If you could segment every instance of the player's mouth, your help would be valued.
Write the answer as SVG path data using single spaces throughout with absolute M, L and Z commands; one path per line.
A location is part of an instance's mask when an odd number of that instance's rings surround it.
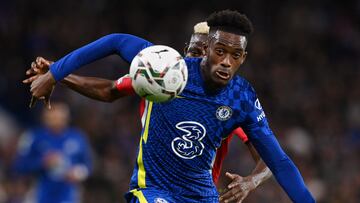
M 215 73 L 220 79 L 225 80 L 229 80 L 230 78 L 230 74 L 228 72 L 220 70 L 217 70 Z

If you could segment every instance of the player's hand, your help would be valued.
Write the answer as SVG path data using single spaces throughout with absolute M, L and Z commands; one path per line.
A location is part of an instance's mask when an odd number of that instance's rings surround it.
M 28 84 L 30 84 L 35 80 L 41 75 L 46 74 L 44 73 L 48 72 L 50 65 L 54 63 L 53 61 L 50 61 L 42 57 L 37 57 L 36 60 L 31 63 L 31 67 L 26 71 L 26 75 L 29 77 L 27 79 L 23 80 L 23 83 Z M 32 97 L 29 106 L 31 108 L 36 105 L 37 100 L 33 95 Z M 45 101 L 45 104 L 50 110 L 51 106 L 49 100 L 43 100 Z
M 30 104 L 30 108 L 34 106 L 36 102 L 36 100 L 40 99 L 44 100 L 45 104 L 48 109 L 51 109 L 50 101 L 50 97 L 55 86 L 56 82 L 50 71 L 48 71 L 48 72 L 42 75 L 40 75 L 31 83 L 31 87 L 30 92 L 32 93 L 32 97 L 33 97 Z
M 44 163 L 45 168 L 49 169 L 53 169 L 54 168 L 59 167 L 62 161 L 62 157 L 60 153 L 56 151 L 51 151 L 46 153 L 43 160 L 43 165 Z
M 23 79 L 23 83 L 30 83 L 34 80 L 33 77 L 41 74 L 45 74 L 49 69 L 50 65 L 54 63 L 55 62 L 46 59 L 42 57 L 37 57 L 36 60 L 31 63 L 31 67 L 26 71 L 26 75 L 30 77 L 24 80 Z
M 223 203 L 233 202 L 240 203 L 247 197 L 250 192 L 256 188 L 255 184 L 252 180 L 251 176 L 245 177 L 240 176 L 236 174 L 232 174 L 228 172 L 227 171 L 226 175 L 231 181 L 227 188 L 220 196 L 220 202 Z

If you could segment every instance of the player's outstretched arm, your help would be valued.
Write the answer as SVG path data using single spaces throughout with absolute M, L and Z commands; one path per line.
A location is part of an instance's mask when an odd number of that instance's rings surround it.
M 60 82 L 63 84 L 73 90 L 87 97 L 97 100 L 107 102 L 111 102 L 119 98 L 129 95 L 135 95 L 131 85 L 131 81 L 130 77 L 126 76 L 121 78 L 116 81 L 100 78 L 79 76 L 74 74 L 70 74 Z M 26 75 L 30 77 L 22 82 L 26 84 L 30 83 L 34 80 L 41 75 L 46 73 L 49 69 L 50 65 L 55 63 L 42 57 L 37 57 L 35 61 L 31 63 L 31 68 L 26 71 Z
M 135 36 L 126 34 L 111 34 L 89 44 L 74 51 L 52 64 L 49 71 L 43 75 L 41 75 L 34 80 L 31 84 L 31 92 L 33 96 L 37 99 L 42 97 L 49 98 L 52 90 L 54 87 L 57 81 L 61 81 L 65 77 L 77 69 L 96 60 L 97 60 L 112 54 L 117 54 L 122 57 L 125 61 L 130 62 L 135 56 L 138 52 L 147 47 L 152 45 L 151 43 L 145 40 Z
M 303 179 L 298 169 L 293 162 L 282 149 L 275 136 L 269 126 L 263 110 L 257 97 L 254 89 L 250 85 L 245 99 L 248 104 L 252 106 L 252 111 L 243 112 L 246 113 L 246 119 L 243 124 L 243 129 L 248 136 L 250 141 L 254 146 L 256 150 L 269 168 L 278 182 L 293 202 L 300 203 L 313 203 L 315 201 L 305 184 Z
M 315 202 L 311 194 L 308 190 L 300 173 L 298 169 L 292 161 L 286 154 L 282 149 L 275 137 L 268 127 L 265 127 L 265 129 L 259 130 L 261 129 L 254 130 L 257 132 L 252 132 L 253 136 L 250 140 L 254 145 L 256 149 L 259 153 L 261 157 L 265 162 L 272 172 L 276 179 L 288 195 L 293 202 L 300 203 L 311 203 Z M 269 132 L 263 132 L 266 129 Z
M 85 96 L 95 100 L 106 102 L 112 102 L 122 97 L 127 95 L 127 92 L 120 92 L 116 87 L 116 81 L 101 78 L 80 76 L 73 74 L 71 74 L 61 81 L 61 83 L 73 90 Z
M 315 202 L 311 194 L 308 190 L 300 173 L 298 169 L 291 160 L 286 154 L 283 150 L 272 132 L 269 127 L 265 118 L 263 118 L 258 125 L 253 125 L 247 129 L 244 129 L 256 149 L 279 183 L 288 195 L 293 202 L 300 203 L 311 203 Z

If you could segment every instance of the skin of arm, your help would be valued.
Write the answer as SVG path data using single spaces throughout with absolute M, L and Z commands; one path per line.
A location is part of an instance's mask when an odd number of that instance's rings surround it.
M 71 74 L 60 82 L 69 88 L 89 98 L 105 102 L 112 102 L 121 97 L 126 96 L 125 93 L 120 92 L 116 87 L 116 81 L 105 79 L 93 77 L 87 77 Z
M 259 186 L 261 184 L 272 176 L 272 174 L 270 170 L 266 165 L 257 152 L 255 148 L 251 143 L 252 142 L 246 142 L 246 146 L 247 146 L 253 158 L 257 164 L 256 165 L 256 166 L 252 172 L 252 177 L 255 187 Z
M 120 98 L 128 95 L 132 95 L 134 93 L 121 89 L 119 90 L 116 86 L 116 81 L 101 78 L 80 76 L 73 74 L 67 75 L 67 77 L 60 81 L 60 83 L 73 90 L 85 96 L 95 100 L 106 102 L 112 102 Z M 47 73 L 51 64 L 53 64 L 53 61 L 48 60 L 42 57 L 37 57 L 35 61 L 31 63 L 31 68 L 25 74 L 32 77 L 22 81 L 27 84 L 32 82 L 41 75 Z

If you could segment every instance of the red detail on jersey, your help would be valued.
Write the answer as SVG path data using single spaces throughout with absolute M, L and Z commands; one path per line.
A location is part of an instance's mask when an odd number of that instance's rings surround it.
M 243 142 L 244 143 L 246 143 L 248 140 L 248 138 L 244 131 L 243 132 L 242 128 L 238 127 L 240 128 L 235 129 L 231 134 L 234 134 L 238 136 Z
M 228 151 L 229 144 L 234 134 L 237 136 L 245 143 L 248 141 L 248 137 L 247 136 L 241 128 L 237 128 L 226 138 L 222 141 L 221 145 L 217 150 L 215 159 L 214 164 L 212 170 L 212 174 L 214 183 L 217 184 L 220 176 L 222 165 L 226 155 L 227 155 Z
M 140 118 L 142 118 L 144 112 L 145 106 L 145 99 L 141 99 L 139 106 Z
M 120 92 L 125 95 L 134 95 L 135 93 L 135 92 L 132 86 L 132 81 L 130 77 L 128 76 L 124 76 L 120 78 L 116 81 L 116 87 L 118 90 Z

